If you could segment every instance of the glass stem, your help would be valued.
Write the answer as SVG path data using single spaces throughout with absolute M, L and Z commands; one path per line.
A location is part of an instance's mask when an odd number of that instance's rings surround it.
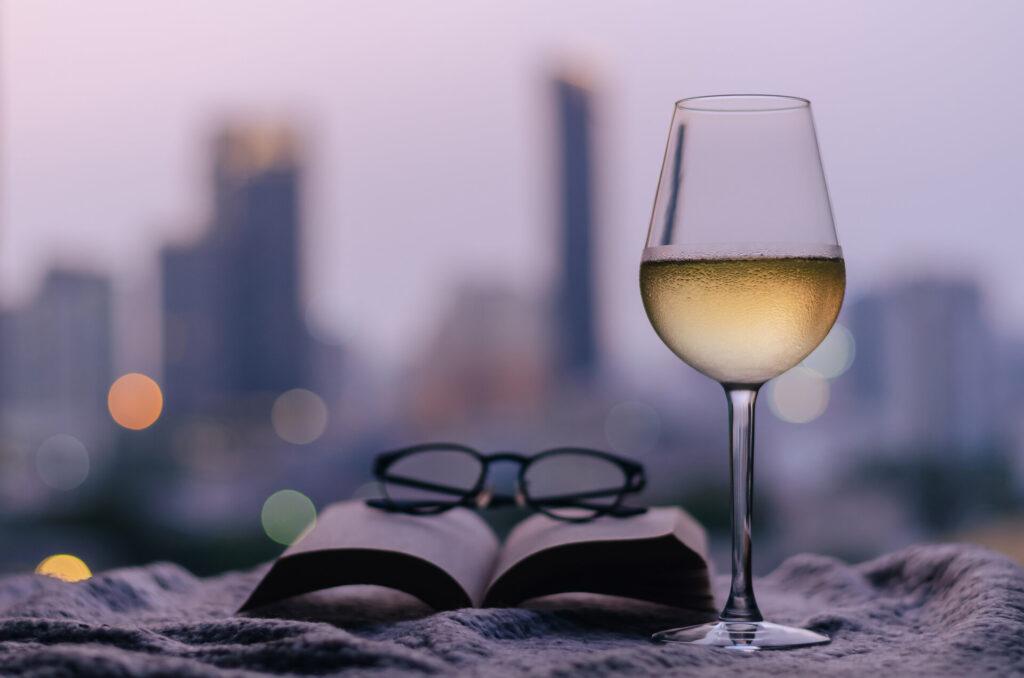
M 724 385 L 729 406 L 731 499 L 732 543 L 732 578 L 729 596 L 720 617 L 723 621 L 742 621 L 751 622 L 763 620 L 754 597 L 751 568 L 751 525 L 753 490 L 753 464 L 755 403 L 759 386 L 746 386 Z

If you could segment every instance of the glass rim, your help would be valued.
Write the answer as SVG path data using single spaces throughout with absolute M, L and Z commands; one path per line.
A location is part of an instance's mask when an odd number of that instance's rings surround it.
M 684 98 L 675 102 L 675 107 L 679 109 L 698 112 L 731 113 L 754 113 L 777 112 L 809 108 L 811 103 L 808 99 L 789 95 L 763 94 L 718 94 L 716 95 L 706 95 Z M 752 104 L 738 107 L 727 107 L 723 103 L 730 100 L 737 103 L 746 101 Z

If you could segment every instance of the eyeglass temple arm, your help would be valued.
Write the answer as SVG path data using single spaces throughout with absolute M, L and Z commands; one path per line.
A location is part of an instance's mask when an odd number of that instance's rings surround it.
M 548 506 L 573 506 L 598 510 L 603 510 L 605 506 L 589 504 L 583 500 L 590 498 L 598 498 L 620 494 L 620 490 L 600 491 L 553 497 L 547 497 L 535 501 L 536 504 Z M 512 506 L 521 506 L 521 501 L 516 496 L 496 494 L 488 497 L 485 505 L 492 508 Z M 466 504 L 474 503 L 468 496 Z
M 388 482 L 418 489 L 433 491 L 460 496 L 472 493 L 466 490 L 428 482 L 400 476 L 392 476 L 384 474 L 378 474 L 378 480 L 384 482 Z
M 581 493 L 546 497 L 535 499 L 535 503 L 547 505 L 564 505 L 571 504 L 584 505 L 580 500 L 613 496 L 624 492 L 623 488 L 611 488 Z M 471 503 L 472 493 L 458 489 L 407 478 L 389 476 L 385 478 L 387 481 L 418 489 L 428 490 L 467 498 L 467 503 Z M 514 496 L 502 495 L 493 495 L 488 502 L 488 505 L 496 507 L 517 505 L 517 500 Z M 425 505 L 432 505 L 440 502 L 428 501 L 420 502 L 401 500 L 392 500 L 393 503 L 399 503 L 408 504 L 421 503 Z M 624 491 L 632 491 L 628 489 Z
M 638 515 L 645 513 L 649 510 L 645 507 L 619 506 L 610 510 L 607 514 L 618 517 L 626 517 Z
M 364 501 L 368 506 L 390 510 L 408 510 L 441 507 L 452 508 L 465 505 L 471 505 L 471 501 L 463 499 L 453 502 L 448 502 L 432 500 L 398 500 L 386 498 L 369 498 Z
M 641 491 L 646 485 L 646 476 L 642 465 L 630 463 L 628 480 L 627 480 L 629 491 Z
M 437 508 L 451 508 L 461 505 L 468 505 L 473 503 L 467 499 L 453 504 L 431 501 L 376 499 L 367 499 L 366 504 L 372 507 L 386 510 L 397 511 Z M 566 506 L 587 509 L 617 517 L 627 517 L 645 513 L 648 508 L 642 507 L 619 506 L 606 510 L 600 506 L 591 506 L 584 503 L 579 503 Z M 503 496 L 495 498 L 498 503 L 491 503 L 490 506 L 505 506 L 515 504 L 514 498 Z
M 618 487 L 614 488 L 606 488 L 584 492 L 550 496 L 536 497 L 531 496 L 531 500 L 535 503 L 546 504 L 557 504 L 565 502 L 572 502 L 584 499 L 608 497 L 634 491 L 632 487 Z

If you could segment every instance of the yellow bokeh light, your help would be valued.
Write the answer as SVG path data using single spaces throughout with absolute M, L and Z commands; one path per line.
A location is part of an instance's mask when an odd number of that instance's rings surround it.
M 818 373 L 805 367 L 796 367 L 769 383 L 768 403 L 772 412 L 780 419 L 787 422 L 800 424 L 812 421 L 825 412 L 830 398 L 830 386 L 828 381 Z
M 152 425 L 159 418 L 163 408 L 163 397 L 160 387 L 152 378 L 140 373 L 128 373 L 117 379 L 112 385 L 108 394 L 108 407 L 111 417 L 122 427 L 133 430 L 142 430 Z
M 56 554 L 46 558 L 35 568 L 35 573 L 52 577 L 68 582 L 77 582 L 89 579 L 92 575 L 88 566 L 78 557 L 68 554 Z
M 851 332 L 840 323 L 836 323 L 820 345 L 802 362 L 802 366 L 811 370 L 828 379 L 833 379 L 845 373 L 852 365 L 855 355 L 855 341 Z

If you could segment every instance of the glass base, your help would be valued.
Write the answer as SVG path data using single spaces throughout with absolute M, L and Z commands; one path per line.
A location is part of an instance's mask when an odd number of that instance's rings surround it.
M 698 625 L 660 631 L 652 636 L 653 640 L 663 642 L 679 642 L 744 651 L 753 651 L 763 649 L 786 649 L 830 643 L 830 637 L 810 630 L 767 622 L 718 621 Z

